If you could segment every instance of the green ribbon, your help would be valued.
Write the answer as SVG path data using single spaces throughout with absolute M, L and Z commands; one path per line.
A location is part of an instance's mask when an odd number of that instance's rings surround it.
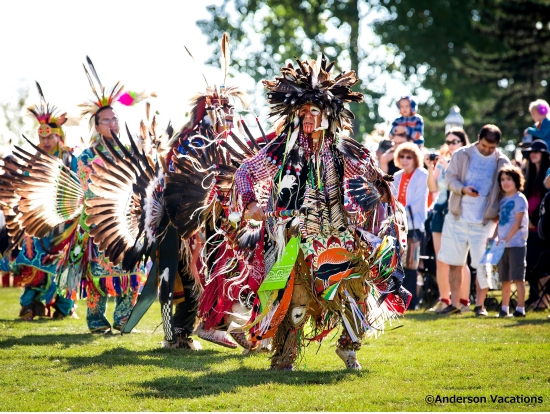
M 298 256 L 299 250 L 299 238 L 295 236 L 289 240 L 281 257 L 274 265 L 258 289 L 258 293 L 261 305 L 261 309 L 264 309 L 268 302 L 270 297 L 274 291 L 282 289 L 286 287 L 289 278 Z

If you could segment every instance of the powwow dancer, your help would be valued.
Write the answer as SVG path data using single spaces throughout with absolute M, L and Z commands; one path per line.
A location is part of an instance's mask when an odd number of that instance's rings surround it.
M 82 105 L 83 109 L 82 116 L 90 115 L 90 126 L 94 126 L 100 137 L 94 140 L 91 147 L 84 150 L 79 157 L 74 171 L 68 168 L 56 158 L 35 146 L 38 153 L 34 156 L 24 151 L 26 164 L 18 167 L 28 174 L 21 188 L 27 198 L 34 200 L 35 204 L 23 214 L 21 219 L 26 232 L 32 235 L 39 235 L 66 221 L 78 218 L 78 224 L 70 245 L 64 268 L 58 275 L 59 285 L 66 286 L 70 289 L 77 289 L 83 278 L 83 290 L 88 299 L 87 323 L 91 333 L 111 333 L 111 325 L 104 315 L 106 309 L 107 295 L 117 296 L 113 328 L 120 330 L 127 320 L 132 308 L 132 302 L 136 295 L 141 271 L 137 268 L 127 272 L 110 261 L 101 251 L 103 247 L 96 244 L 110 244 L 113 240 L 106 237 L 95 238 L 93 232 L 97 223 L 88 221 L 86 213 L 83 208 L 84 204 L 92 204 L 95 195 L 90 187 L 90 177 L 94 166 L 99 166 L 111 160 L 94 155 L 94 149 L 102 147 L 101 138 L 106 145 L 113 142 L 113 131 L 118 131 L 118 120 L 111 105 L 118 101 L 128 106 L 147 96 L 124 91 L 119 82 L 106 94 L 105 87 L 101 84 L 91 61 L 87 58 L 89 67 L 98 86 L 97 90 L 91 75 L 85 70 L 94 94 L 94 99 Z M 124 152 L 121 147 L 112 150 Z
M 206 165 L 206 171 L 211 170 L 216 175 L 216 165 L 224 164 L 232 165 L 233 171 L 246 158 L 258 152 L 261 144 L 257 144 L 244 120 L 235 110 L 234 103 L 238 100 L 246 112 L 248 96 L 243 90 L 235 86 L 225 87 L 230 61 L 229 35 L 224 33 L 221 40 L 222 66 L 222 85 L 219 87 L 207 85 L 205 92 L 197 95 L 192 99 L 191 119 L 176 136 L 178 140 L 170 153 L 170 171 L 192 176 L 196 174 L 194 166 L 201 165 L 201 153 L 196 151 L 196 147 L 217 146 L 215 153 L 221 155 L 221 159 L 211 161 L 211 165 Z M 202 285 L 206 290 L 206 295 L 210 294 L 212 287 L 209 283 L 208 264 L 215 257 L 211 255 L 213 241 L 220 237 L 219 228 L 223 219 L 212 220 L 215 214 L 203 222 L 201 221 L 200 232 L 190 237 L 189 242 L 192 247 L 193 257 L 199 257 L 196 268 Z M 195 331 L 199 337 L 226 347 L 236 348 L 238 344 L 245 348 L 245 353 L 258 347 L 247 341 L 244 332 L 236 330 L 229 331 L 236 343 L 228 337 L 227 324 L 218 327 L 222 329 L 207 328 L 201 323 Z M 189 187 L 178 186 L 178 175 L 171 175 L 168 180 L 169 211 L 178 211 L 189 192 Z M 221 209 L 226 211 L 228 198 L 222 189 L 218 194 L 215 189 L 207 202 L 218 201 Z M 190 220 L 196 221 L 193 208 L 186 210 Z M 249 318 L 239 314 L 239 309 L 233 309 L 235 318 Z M 183 235 L 188 233 L 186 222 L 184 226 L 178 225 Z M 223 174 L 229 182 L 232 172 L 226 170 Z M 172 155 L 178 160 L 175 168 Z M 262 131 L 264 145 L 267 140 Z M 192 202 L 187 201 L 187 206 L 193 206 Z M 200 215 L 201 219 L 209 215 Z M 202 241 L 208 241 L 204 246 Z M 237 300 L 236 307 L 240 307 Z M 199 195 L 204 193 L 199 190 Z
M 162 323 L 165 334 L 163 346 L 173 348 L 202 349 L 199 342 L 193 340 L 190 335 L 193 331 L 196 315 L 194 302 L 195 298 L 194 280 L 187 281 L 192 263 L 188 246 L 181 244 L 177 233 L 168 220 L 164 207 L 164 182 L 165 160 L 159 153 L 163 152 L 155 130 L 156 121 L 153 117 L 152 125 L 148 130 L 142 122 L 140 139 L 144 144 L 140 150 L 128 130 L 128 135 L 131 145 L 131 151 L 125 150 L 115 133 L 113 145 L 105 141 L 106 146 L 103 150 L 96 149 L 96 154 L 107 163 L 102 167 L 94 166 L 94 172 L 91 177 L 93 191 L 97 196 L 85 209 L 90 216 L 88 221 L 100 223 L 93 230 L 94 235 L 110 242 L 99 246 L 105 248 L 105 255 L 115 264 L 120 264 L 123 269 L 132 269 L 144 259 L 150 258 L 152 262 L 147 279 L 126 324 L 120 332 L 129 334 L 160 293 Z M 172 309 L 174 303 L 185 302 L 173 318 Z M 122 154 L 115 150 L 116 145 L 123 150 Z M 107 223 L 117 223 L 114 227 Z
M 291 369 L 300 347 L 307 341 L 320 340 L 340 323 L 343 329 L 336 352 L 350 369 L 361 369 L 356 357 L 365 329 L 382 330 L 386 319 L 406 309 L 411 296 L 401 285 L 403 274 L 400 258 L 406 243 L 406 226 L 401 208 L 391 196 L 386 176 L 376 167 L 367 150 L 342 132 L 351 129 L 352 113 L 343 106 L 345 102 L 362 102 L 362 95 L 350 90 L 358 81 L 353 70 L 331 79 L 330 72 L 333 66 L 323 55 L 321 63 L 300 61 L 296 70 L 290 63 L 274 81 L 264 81 L 273 115 L 282 118 L 282 132 L 257 154 L 245 159 L 235 173 L 227 211 L 213 211 L 213 222 L 223 215 L 238 228 L 234 229 L 226 224 L 219 227 L 217 244 L 209 253 L 208 283 L 201 298 L 200 313 L 207 329 L 226 324 L 236 304 L 253 308 L 249 324 L 233 319 L 233 326 L 249 330 L 251 342 L 273 338 L 272 368 Z M 388 202 L 388 217 L 377 236 L 369 232 L 376 223 L 375 209 L 381 201 Z M 353 203 L 354 212 L 349 214 L 344 205 L 344 184 Z M 308 338 L 304 338 L 304 326 L 309 319 L 314 333 Z
M 76 317 L 73 307 L 77 291 L 59 285 L 56 276 L 64 264 L 69 244 L 76 228 L 76 220 L 61 224 L 50 231 L 40 231 L 36 233 L 37 237 L 27 235 L 23 236 L 21 249 L 12 265 L 23 278 L 24 291 L 20 298 L 21 309 L 19 316 L 25 320 L 31 320 L 36 316 L 52 316 L 55 318 L 62 318 L 71 314 Z M 68 168 L 76 167 L 76 158 L 70 149 L 64 146 L 64 134 L 62 126 L 66 121 L 66 113 L 59 113 L 56 107 L 46 102 L 40 85 L 36 82 L 37 89 L 40 97 L 40 104 L 28 108 L 29 112 L 36 118 L 39 124 L 38 132 L 39 138 L 38 148 L 58 159 Z M 17 208 L 19 212 L 12 220 L 18 221 L 31 210 L 41 208 L 39 200 L 25 197 L 24 189 L 18 192 L 24 197 L 19 199 Z M 13 185 L 11 191 L 18 187 L 23 187 L 27 175 L 20 175 L 13 167 L 10 175 Z M 32 232 L 35 228 L 35 224 L 31 221 L 26 223 Z M 55 310 L 52 315 L 48 312 L 52 306 Z M 35 174 L 40 174 L 39 169 L 35 167 Z
M 210 151 L 206 157 L 204 147 L 218 148 L 215 139 L 220 122 L 225 130 L 232 119 L 230 98 L 242 98 L 242 92 L 236 88 L 208 88 L 206 93 L 195 97 L 191 120 L 165 146 L 169 149 L 167 153 L 160 147 L 156 157 L 150 157 L 139 151 L 130 135 L 133 151 L 121 157 L 108 146 L 113 162 L 106 168 L 96 168 L 92 177 L 94 192 L 100 196 L 87 210 L 93 220 L 106 223 L 117 222 L 118 226 L 96 226 L 97 235 L 105 231 L 124 236 L 120 238 L 112 235 L 113 244 L 106 246 L 105 254 L 115 263 L 122 262 L 123 268 L 128 268 L 144 253 L 152 258 L 153 264 L 146 282 L 123 333 L 134 327 L 156 297 L 157 288 L 160 284 L 160 300 L 165 338 L 163 346 L 168 347 L 197 349 L 200 345 L 190 338 L 195 320 L 200 266 L 197 262 L 201 238 L 197 233 L 203 222 L 190 219 L 185 206 L 189 203 L 194 206 L 190 213 L 197 207 L 191 202 L 198 195 L 207 194 L 208 203 L 217 202 L 206 180 L 198 178 L 189 173 L 194 168 L 184 165 L 184 160 L 214 170 L 213 174 L 218 174 L 216 165 L 228 162 L 239 164 L 243 157 L 235 149 Z M 223 346 L 236 347 L 225 332 L 198 330 L 199 336 Z M 191 192 L 182 198 L 181 188 L 187 190 L 194 185 L 198 185 L 195 193 Z M 142 127 L 142 139 L 147 140 L 147 135 L 153 132 L 155 143 L 160 141 L 151 129 L 148 133 Z M 224 36 L 225 49 L 227 53 L 228 36 Z M 176 304 L 176 314 L 172 316 L 172 306 Z M 133 200 L 132 208 L 128 209 L 128 200 Z M 129 222 L 134 225 L 126 227 Z
M 107 233 L 97 231 L 98 228 L 107 224 L 112 227 L 115 223 L 106 223 L 90 217 L 85 209 L 80 219 L 81 230 L 79 240 L 72 252 L 72 257 L 77 257 L 83 252 L 90 258 L 83 268 L 86 272 L 87 320 L 88 327 L 92 333 L 109 333 L 112 328 L 120 331 L 127 321 L 136 299 L 140 281 L 144 274 L 138 263 L 133 268 L 125 269 L 111 262 L 103 250 L 114 241 Z M 92 99 L 82 104 L 82 117 L 90 116 L 90 127 L 94 127 L 99 136 L 92 143 L 91 147 L 84 149 L 78 160 L 77 174 L 84 192 L 84 206 L 92 206 L 96 196 L 91 185 L 91 175 L 95 169 L 105 166 L 107 158 L 98 156 L 109 144 L 120 154 L 124 154 L 124 147 L 115 144 L 114 137 L 119 131 L 119 122 L 112 105 L 118 101 L 127 106 L 132 105 L 148 97 L 149 95 L 124 91 L 119 82 L 112 88 L 109 94 L 105 94 L 105 90 L 90 59 L 86 57 L 90 72 L 84 68 L 94 95 Z M 114 323 L 112 327 L 105 315 L 108 296 L 115 296 Z
M 210 271 L 217 254 L 217 246 L 227 237 L 234 237 L 235 230 L 228 219 L 227 213 L 233 174 L 245 159 L 255 155 L 274 135 L 265 135 L 256 117 L 257 124 L 262 134 L 262 139 L 254 139 L 244 120 L 234 108 L 232 100 L 238 100 L 246 108 L 246 93 L 234 86 L 225 87 L 229 61 L 229 37 L 225 32 L 222 38 L 222 84 L 219 88 L 207 86 L 206 92 L 195 96 L 191 120 L 175 137 L 179 137 L 179 145 L 174 146 L 171 153 L 171 171 L 166 177 L 166 206 L 172 222 L 182 237 L 190 241 L 194 257 L 198 254 L 200 259 L 197 268 L 204 291 L 201 295 L 211 299 L 208 305 L 220 316 L 215 323 L 200 324 L 196 331 L 197 335 L 206 340 L 228 347 L 236 347 L 237 343 L 245 348 L 244 353 L 268 349 L 269 339 L 266 345 L 248 341 L 240 326 L 250 318 L 250 308 L 243 307 L 237 291 L 232 295 L 222 295 L 223 287 L 210 277 Z M 199 231 L 202 247 L 195 243 Z M 220 260 L 234 260 L 229 256 Z M 236 344 L 227 336 L 229 332 Z
M 212 88 L 208 86 L 206 91 L 192 98 L 191 120 L 170 140 L 175 141 L 170 147 L 170 151 L 167 156 L 168 162 L 168 169 L 170 173 L 179 173 L 173 163 L 176 158 L 187 155 L 192 160 L 198 153 L 194 152 L 194 147 L 200 147 L 208 143 L 216 142 L 218 136 L 231 129 L 233 121 L 233 109 L 232 98 L 239 99 L 244 105 L 245 93 L 237 88 Z M 175 328 L 192 332 L 198 309 L 198 298 L 205 281 L 203 267 L 199 258 L 203 239 L 212 233 L 212 227 L 208 222 L 203 231 L 198 232 L 190 236 L 188 240 L 181 239 L 182 244 L 187 246 L 192 264 L 186 273 L 181 275 L 184 293 L 192 288 L 195 292 L 191 300 L 186 300 L 176 304 L 176 312 L 174 316 L 175 324 L 188 326 L 179 326 Z M 201 338 L 225 347 L 236 348 L 237 344 L 228 337 L 226 331 L 220 330 L 205 330 L 203 326 L 198 326 L 195 332 Z M 174 292 L 176 298 L 178 292 Z M 171 194 L 170 189 L 167 194 Z M 179 197 L 176 192 L 175 197 Z M 197 284 L 192 284 L 196 280 Z

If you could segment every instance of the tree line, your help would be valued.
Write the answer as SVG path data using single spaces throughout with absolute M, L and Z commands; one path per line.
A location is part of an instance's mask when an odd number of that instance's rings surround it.
M 444 119 L 452 105 L 458 104 L 466 121 L 466 130 L 473 138 L 481 125 L 490 121 L 500 126 L 506 138 L 518 141 L 524 128 L 532 124 L 528 110 L 529 102 L 538 98 L 549 99 L 550 49 L 550 2 L 542 0 L 311 0 L 298 2 L 290 0 L 224 0 L 220 6 L 209 6 L 210 19 L 197 22 L 211 44 L 217 43 L 225 30 L 230 34 L 233 45 L 233 66 L 237 70 L 248 74 L 257 81 L 274 76 L 288 59 L 314 57 L 323 52 L 331 59 L 336 59 L 340 69 L 357 68 L 362 82 L 357 89 L 365 94 L 366 105 L 357 105 L 351 108 L 357 117 L 354 129 L 357 137 L 373 130 L 374 124 L 381 121 L 376 108 L 384 92 L 378 81 L 382 74 L 399 75 L 413 92 L 423 88 L 431 91 L 431 97 L 420 106 L 420 112 L 425 118 L 425 137 L 427 146 L 434 146 L 441 142 Z M 220 60 L 217 47 L 209 63 L 216 63 Z M 365 41 L 365 34 L 375 34 Z

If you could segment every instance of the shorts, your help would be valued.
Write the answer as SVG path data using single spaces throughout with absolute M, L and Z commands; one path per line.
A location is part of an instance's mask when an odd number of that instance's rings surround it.
M 486 247 L 487 239 L 491 237 L 495 229 L 496 223 L 491 222 L 485 225 L 469 223 L 455 219 L 454 215 L 449 212 L 445 217 L 442 234 L 441 247 L 438 258 L 442 262 L 454 266 L 465 266 L 469 249 L 471 260 L 471 267 L 478 269 L 477 276 L 480 288 L 484 289 L 492 287 L 487 273 L 479 263 L 485 251 Z
M 448 201 L 442 204 L 435 204 L 432 212 L 432 216 L 430 224 L 430 229 L 432 233 L 441 233 L 444 225 L 445 217 L 448 211 Z
M 497 266 L 500 280 L 502 282 L 521 281 L 525 282 L 526 256 L 526 245 L 521 247 L 515 247 L 505 248 L 504 253 Z

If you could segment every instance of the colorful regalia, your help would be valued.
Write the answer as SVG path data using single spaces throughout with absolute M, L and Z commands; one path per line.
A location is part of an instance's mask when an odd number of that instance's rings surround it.
M 141 278 L 143 274 L 139 267 L 125 272 L 120 265 L 114 265 L 99 247 L 100 240 L 96 240 L 90 233 L 95 223 L 91 223 L 85 209 L 79 221 L 79 231 L 78 240 L 71 252 L 71 257 L 76 257 L 80 259 L 79 265 L 84 272 L 88 310 L 87 315 L 88 328 L 93 332 L 110 330 L 111 326 L 105 316 L 107 296 L 115 296 L 114 329 L 121 330 L 129 316 L 136 298 Z M 92 173 L 95 165 L 104 165 L 102 161 L 93 150 L 102 151 L 102 146 L 97 142 L 93 146 L 84 150 L 78 158 L 78 166 L 76 172 L 83 188 L 85 205 L 90 205 L 96 196 L 90 187 Z
M 192 258 L 189 253 L 189 246 L 182 243 L 176 231 L 165 214 L 163 193 L 164 189 L 165 159 L 158 156 L 155 146 L 161 141 L 155 136 L 154 120 L 150 130 L 142 124 L 140 140 L 144 144 L 140 150 L 128 131 L 131 148 L 120 153 L 115 148 L 124 148 L 115 134 L 113 144 L 103 138 L 104 148 L 96 147 L 95 152 L 104 162 L 101 166 L 94 165 L 94 172 L 91 176 L 93 191 L 97 196 L 87 204 L 88 223 L 97 224 L 91 232 L 99 242 L 99 247 L 112 262 L 123 269 L 131 269 L 144 260 L 152 260 L 146 281 L 122 333 L 130 332 L 157 297 L 157 291 L 160 296 L 162 322 L 165 334 L 164 346 L 193 349 L 200 349 L 200 344 L 190 338 L 195 322 L 194 304 L 195 298 L 194 279 L 189 275 Z M 172 306 L 177 305 L 176 315 L 172 316 Z M 148 144 L 152 134 L 153 148 Z
M 112 328 L 120 330 L 128 319 L 139 287 L 142 271 L 138 266 L 127 271 L 113 263 L 102 252 L 106 238 L 96 238 L 94 232 L 98 224 L 89 218 L 84 207 L 94 202 L 95 196 L 90 177 L 94 169 L 113 162 L 109 156 L 100 157 L 102 145 L 111 145 L 112 151 L 120 155 L 128 151 L 124 148 L 110 143 L 110 139 L 104 139 L 103 144 L 99 138 L 94 140 L 91 147 L 84 150 L 78 158 L 77 162 L 68 167 L 57 158 L 33 146 L 38 152 L 34 155 L 16 147 L 24 162 L 18 165 L 25 175 L 25 179 L 18 184 L 18 193 L 31 201 L 21 206 L 22 216 L 18 219 L 29 235 L 40 237 L 62 223 L 74 222 L 74 231 L 66 250 L 64 266 L 57 272 L 58 285 L 66 286 L 70 289 L 76 289 L 81 285 L 83 294 L 88 297 L 87 324 L 92 333 L 109 333 Z M 94 94 L 94 98 L 82 105 L 83 111 L 82 116 L 91 116 L 90 125 L 97 125 L 98 113 L 112 111 L 112 104 L 123 99 L 126 104 L 133 104 L 147 95 L 124 92 L 122 86 L 118 83 L 107 93 L 100 81 L 91 61 L 87 58 L 90 71 L 85 70 Z M 105 316 L 108 295 L 116 296 L 116 302 L 113 327 Z
M 36 232 L 37 238 L 26 234 L 22 239 L 19 253 L 12 264 L 12 268 L 21 275 L 24 291 L 20 299 L 21 306 L 20 317 L 27 320 L 32 320 L 34 316 L 52 316 L 58 319 L 73 313 L 73 307 L 77 292 L 59 283 L 57 276 L 65 265 L 67 252 L 76 227 L 76 221 L 72 220 L 61 224 L 48 231 Z M 41 140 L 50 141 L 47 153 L 58 160 L 68 168 L 74 168 L 76 164 L 76 159 L 69 148 L 64 146 L 64 133 L 61 126 L 66 122 L 66 113 L 59 114 L 56 107 L 47 103 L 42 92 L 40 85 L 36 83 L 40 98 L 40 104 L 29 108 L 29 112 L 39 121 L 38 133 L 41 141 L 39 148 L 43 151 L 47 146 Z M 28 212 L 36 207 L 36 200 L 21 191 L 17 193 L 21 197 L 18 203 L 18 214 L 12 219 L 17 221 L 28 216 Z M 23 175 L 13 170 L 12 175 L 16 188 L 25 183 L 29 176 L 28 169 Z M 28 223 L 30 232 L 34 232 L 33 223 Z M 36 175 L 40 175 L 40 169 L 34 165 Z M 50 306 L 55 309 L 53 316 L 49 312 Z M 46 304 L 47 310 L 42 303 L 43 300 Z
M 71 253 L 71 258 L 80 258 L 80 264 L 76 264 L 85 273 L 87 304 L 87 323 L 91 332 L 109 332 L 111 328 L 121 331 L 128 320 L 137 296 L 141 280 L 145 276 L 138 260 L 132 267 L 125 269 L 119 264 L 112 262 L 104 252 L 106 246 L 114 240 L 96 229 L 107 224 L 113 227 L 117 223 L 107 223 L 96 220 L 88 215 L 88 209 L 84 208 L 79 223 L 80 229 L 78 240 Z M 85 208 L 95 204 L 94 199 L 98 198 L 91 177 L 95 170 L 102 167 L 106 168 L 116 155 L 121 156 L 128 152 L 121 144 L 108 137 L 98 137 L 92 141 L 91 147 L 85 149 L 79 156 L 76 172 L 84 194 L 83 198 Z M 112 111 L 112 105 L 118 101 L 128 106 L 144 98 L 148 95 L 125 92 L 119 82 L 107 94 L 90 59 L 87 56 L 88 69 L 84 68 L 94 95 L 92 99 L 82 104 L 82 117 L 89 116 L 91 127 L 94 123 L 97 129 L 99 114 L 107 110 Z M 111 326 L 105 315 L 108 296 L 115 296 L 114 324 Z M 111 154 L 106 151 L 106 146 L 112 150 Z M 113 137 L 115 132 L 110 130 Z
M 344 102 L 361 102 L 363 96 L 350 90 L 357 81 L 354 71 L 343 73 L 332 79 L 330 73 L 333 66 L 323 57 L 321 63 L 297 61 L 298 68 L 288 65 L 274 81 L 264 81 L 272 109 L 271 115 L 280 117 L 282 126 L 277 137 L 255 154 L 246 147 L 241 149 L 246 155 L 238 169 L 231 172 L 231 183 L 216 195 L 224 209 L 211 208 L 205 221 L 215 223 L 216 235 L 205 243 L 207 274 L 205 290 L 201 298 L 199 312 L 207 328 L 221 328 L 248 332 L 248 342 L 273 340 L 272 368 L 290 370 L 302 345 L 325 338 L 335 327 L 341 326 L 342 331 L 336 350 L 348 368 L 360 369 L 356 354 L 365 332 L 382 332 L 386 320 L 404 312 L 411 295 L 402 288 L 403 272 L 400 261 L 406 242 L 406 227 L 402 208 L 392 197 L 388 183 L 391 178 L 380 171 L 365 148 L 342 132 L 351 129 L 352 113 L 344 106 Z M 317 116 L 316 132 L 304 133 L 304 117 L 300 111 L 305 107 Z M 246 220 L 247 208 L 255 203 L 265 212 L 265 221 Z M 220 188 L 216 171 L 223 171 L 224 165 L 215 165 L 204 177 L 210 176 Z M 380 223 L 375 213 L 381 201 L 385 203 L 386 220 Z M 188 215 L 192 217 L 204 214 L 204 206 Z M 345 194 L 352 201 L 348 207 L 343 204 Z M 189 199 L 196 188 L 188 187 Z
M 192 270 L 198 274 L 202 289 L 207 288 L 209 252 L 213 241 L 219 237 L 217 228 L 221 223 L 212 221 L 212 212 L 210 206 L 205 206 L 203 213 L 192 216 L 193 210 L 196 206 L 195 202 L 204 196 L 204 190 L 198 193 L 185 190 L 190 180 L 197 183 L 201 180 L 207 188 L 209 179 L 195 177 L 194 169 L 190 169 L 188 163 L 195 163 L 206 171 L 213 170 L 212 174 L 216 174 L 215 169 L 222 163 L 232 164 L 234 170 L 246 156 L 239 153 L 240 148 L 247 148 L 246 141 L 238 131 L 233 130 L 233 123 L 235 120 L 244 131 L 246 123 L 235 114 L 231 100 L 236 99 L 245 104 L 245 95 L 238 87 L 219 87 L 208 87 L 205 93 L 195 96 L 192 101 L 193 107 L 191 121 L 175 136 L 178 138 L 169 155 L 170 163 L 170 173 L 167 177 L 167 187 L 165 193 L 167 207 L 173 222 L 177 224 L 178 231 L 189 244 L 194 266 Z M 237 348 L 237 343 L 248 350 L 252 345 L 236 332 L 230 332 L 236 343 L 227 336 L 226 329 L 219 330 L 214 326 L 205 327 L 202 323 L 196 330 L 199 337 L 226 347 Z M 217 203 L 218 208 L 224 209 L 228 198 L 221 192 L 208 192 L 206 204 Z M 194 234 L 189 230 L 196 228 L 198 222 L 201 230 Z M 260 150 L 258 146 L 248 151 L 254 153 Z M 229 175 L 234 171 L 228 171 L 225 175 Z
M 215 169 L 218 164 L 229 162 L 233 172 L 243 158 L 236 147 L 246 145 L 231 131 L 238 143 L 229 144 L 216 140 L 220 136 L 227 138 L 233 118 L 231 98 L 242 100 L 243 92 L 233 87 L 208 87 L 206 92 L 195 96 L 190 121 L 178 132 L 169 137 L 169 142 L 161 145 L 152 128 L 148 130 L 142 125 L 141 142 L 148 142 L 148 135 L 153 135 L 153 141 L 159 144 L 154 152 L 138 150 L 129 133 L 129 138 L 134 149 L 125 159 L 115 157 L 114 163 L 107 168 L 96 169 L 92 177 L 96 191 L 104 200 L 88 207 L 87 212 L 98 221 L 122 223 L 116 227 L 116 234 L 131 236 L 115 240 L 104 252 L 115 262 L 128 266 L 142 253 L 151 258 L 152 266 L 145 284 L 123 333 L 134 327 L 159 293 L 163 325 L 165 336 L 163 346 L 168 347 L 198 349 L 199 343 L 191 339 L 197 312 L 197 301 L 204 281 L 201 262 L 199 255 L 205 234 L 212 233 L 211 224 L 205 218 L 208 214 L 208 207 L 195 220 L 187 215 L 197 207 L 196 201 L 205 198 L 209 204 L 217 199 L 204 179 L 195 177 L 186 163 L 194 163 L 204 169 Z M 238 345 L 230 339 L 225 331 L 206 330 L 199 326 L 197 333 L 200 337 L 220 345 L 234 348 Z M 182 189 L 198 184 L 201 179 L 205 187 L 194 193 L 183 193 Z M 225 34 L 223 51 L 226 56 L 228 52 L 228 38 Z M 133 208 L 125 209 L 122 205 L 128 205 L 127 200 L 133 200 Z M 116 194 L 108 194 L 114 183 L 117 189 Z M 97 234 L 107 229 L 97 226 Z M 125 228 L 124 223 L 136 223 Z M 174 304 L 177 310 L 172 314 Z M 193 210 L 185 210 L 190 205 Z

